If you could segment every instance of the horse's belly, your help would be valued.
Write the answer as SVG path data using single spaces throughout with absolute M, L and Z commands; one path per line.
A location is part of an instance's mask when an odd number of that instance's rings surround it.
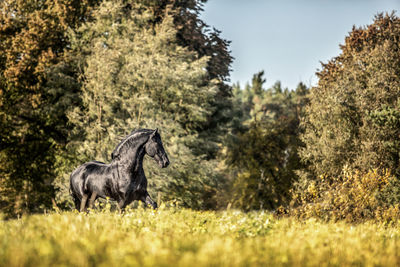
M 99 197 L 106 198 L 108 197 L 113 198 L 115 194 L 113 191 L 112 182 L 112 178 L 108 175 L 105 173 L 100 174 L 96 173 L 92 173 L 87 176 L 85 187 L 85 191 L 89 193 L 95 192 Z
M 142 188 L 133 187 L 129 189 L 126 195 L 126 199 L 130 202 L 137 200 L 140 200 L 144 194 L 145 194 L 146 190 Z

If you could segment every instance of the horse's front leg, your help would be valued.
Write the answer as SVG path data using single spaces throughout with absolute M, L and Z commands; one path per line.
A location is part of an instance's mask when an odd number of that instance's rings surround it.
M 119 201 L 118 200 L 118 204 L 117 206 L 119 210 L 120 213 L 123 213 L 127 204 L 126 205 L 126 201 L 123 199 Z
M 144 195 L 142 196 L 140 200 L 148 205 L 152 206 L 153 209 L 157 209 L 157 203 L 153 201 L 147 191 L 146 191 Z

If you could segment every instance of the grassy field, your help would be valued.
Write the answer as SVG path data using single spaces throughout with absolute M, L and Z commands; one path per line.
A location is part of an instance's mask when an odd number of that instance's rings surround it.
M 2 221 L 0 228 L 0 266 L 189 266 L 193 267 L 198 266 L 400 266 L 400 232 L 398 227 L 386 226 L 369 223 L 353 226 L 342 223 L 322 223 L 312 220 L 301 222 L 294 219 L 275 219 L 271 214 L 263 212 L 242 213 L 238 211 L 216 212 L 198 212 L 190 210 L 170 208 L 162 208 L 157 211 L 138 209 L 132 210 L 123 215 L 111 212 L 93 212 L 86 215 L 71 212 L 26 216 L 21 219 Z

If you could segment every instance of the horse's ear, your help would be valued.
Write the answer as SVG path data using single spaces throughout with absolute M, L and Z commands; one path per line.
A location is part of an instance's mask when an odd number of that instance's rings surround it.
M 152 136 L 155 136 L 158 132 L 158 128 L 157 128 L 153 131 Z

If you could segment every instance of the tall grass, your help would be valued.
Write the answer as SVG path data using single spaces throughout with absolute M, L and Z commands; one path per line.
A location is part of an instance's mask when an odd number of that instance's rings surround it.
M 400 266 L 400 233 L 397 227 L 366 223 L 352 226 L 344 223 L 322 223 L 314 220 L 300 221 L 293 219 L 274 219 L 271 214 L 264 212 L 255 212 L 245 213 L 237 211 L 211 212 L 200 212 L 184 209 L 162 208 L 157 211 L 138 209 L 132 210 L 123 215 L 111 212 L 92 212 L 88 214 L 80 214 L 71 212 L 26 216 L 21 219 L 4 221 L 0 224 L 0 266 L 193 266 L 361 266 Z

